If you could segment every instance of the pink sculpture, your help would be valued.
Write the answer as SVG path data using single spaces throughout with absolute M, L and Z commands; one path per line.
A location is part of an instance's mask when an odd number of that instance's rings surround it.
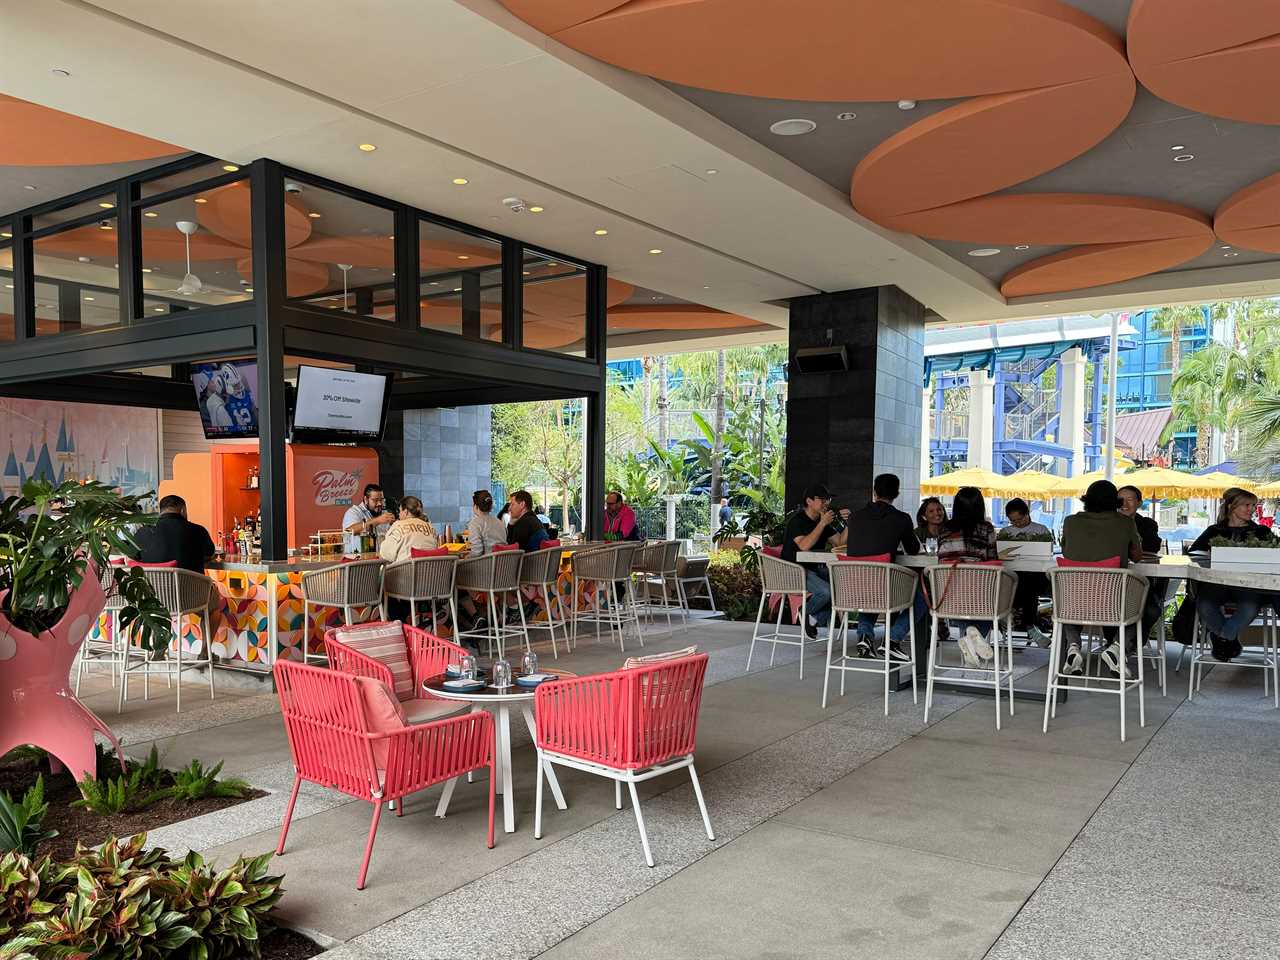
M 74 696 L 69 684 L 70 669 L 76 655 L 104 607 L 105 596 L 94 565 L 88 565 L 81 586 L 73 592 L 66 612 L 54 627 L 36 637 L 16 627 L 0 612 L 0 755 L 27 743 L 43 748 L 51 755 L 51 766 L 57 769 L 55 758 L 79 780 L 96 776 L 95 731 L 102 733 L 113 745 L 123 766 L 126 762 L 119 743 L 105 723 Z

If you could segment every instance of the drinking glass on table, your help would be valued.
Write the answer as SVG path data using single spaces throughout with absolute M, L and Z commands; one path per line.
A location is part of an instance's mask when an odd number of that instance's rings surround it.
M 930 537 L 925 540 L 925 552 L 929 555 L 936 555 L 938 551 L 938 538 Z
M 510 663 L 505 659 L 500 658 L 494 661 L 492 669 L 492 677 L 491 684 L 496 688 L 503 689 L 511 686 L 512 680 Z
M 538 659 L 536 654 L 531 650 L 527 650 L 524 654 L 522 660 L 522 675 L 528 676 L 538 673 Z
M 459 666 L 461 679 L 471 680 L 476 679 L 476 658 L 470 654 L 464 654 L 460 659 Z

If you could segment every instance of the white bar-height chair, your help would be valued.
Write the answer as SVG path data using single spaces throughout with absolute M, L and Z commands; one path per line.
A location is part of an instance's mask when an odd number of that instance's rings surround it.
M 1064 566 L 1050 571 L 1055 613 L 1044 712 L 1043 731 L 1047 733 L 1050 719 L 1056 716 L 1058 690 L 1118 694 L 1120 706 L 1120 740 L 1126 740 L 1126 694 L 1135 687 L 1138 695 L 1140 725 L 1145 727 L 1145 655 L 1138 651 L 1136 678 L 1130 675 L 1126 650 L 1127 630 L 1137 637 L 1148 586 L 1146 579 L 1126 569 Z M 1070 683 L 1075 675 L 1063 673 L 1064 640 L 1062 628 L 1064 624 L 1101 628 L 1110 627 L 1117 629 L 1117 643 L 1121 652 L 1121 675 L 1117 678 L 1084 675 L 1082 684 Z
M 681 604 L 687 615 L 693 600 L 706 598 L 710 606 L 710 612 L 716 613 L 717 611 L 708 572 L 710 561 L 709 557 L 694 557 L 678 556 L 676 581 L 680 596 Z
M 1264 695 L 1272 694 L 1276 708 L 1280 709 L 1280 642 L 1277 630 L 1277 610 L 1270 604 L 1263 607 L 1254 625 L 1260 624 L 1262 633 L 1261 653 L 1242 649 L 1241 655 L 1227 662 L 1217 660 L 1212 655 L 1212 645 L 1207 631 L 1196 614 L 1193 627 L 1189 670 L 1188 701 L 1193 700 L 1195 694 L 1200 688 L 1206 666 L 1230 668 L 1253 668 L 1262 670 L 1264 679 Z M 1255 645 L 1247 645 L 1242 642 L 1242 648 Z
M 654 603 L 651 593 L 651 583 L 656 581 L 661 564 L 661 552 L 663 540 L 648 540 L 640 543 L 632 556 L 628 586 L 633 596 L 638 618 L 644 615 L 650 624 L 654 623 L 653 610 Z
M 687 628 L 687 614 L 681 605 L 675 581 L 676 571 L 676 560 L 681 544 L 678 540 L 665 541 L 650 541 L 637 551 L 633 563 L 633 584 L 637 592 L 637 603 L 642 595 L 644 606 L 650 624 L 655 623 L 655 608 L 660 606 L 667 617 L 669 634 L 673 632 L 673 607 L 684 617 L 684 624 Z
M 202 574 L 176 567 L 150 567 L 142 570 L 157 598 L 170 617 L 172 635 L 164 654 L 164 660 L 155 660 L 149 651 L 144 651 L 142 660 L 132 665 L 125 661 L 119 692 L 118 713 L 128 698 L 128 678 L 131 671 L 142 668 L 144 684 L 144 699 L 149 698 L 149 679 L 153 670 L 163 671 L 171 685 L 176 681 L 175 710 L 181 710 L 181 681 L 183 665 L 182 621 L 188 615 L 199 617 L 205 657 L 195 656 L 188 661 L 189 665 L 204 663 L 207 673 L 211 701 L 215 696 L 214 671 L 209 607 L 216 588 L 214 581 Z
M 762 551 L 758 555 L 762 594 L 748 655 L 747 668 L 749 672 L 756 642 L 770 642 L 771 646 L 770 667 L 774 664 L 777 644 L 800 647 L 800 678 L 802 679 L 806 643 L 822 643 L 820 638 L 809 639 L 806 634 L 808 593 L 805 582 L 805 570 L 802 566 L 771 555 Z M 798 631 L 792 632 L 782 630 L 782 617 L 793 596 L 801 597 Z M 777 597 L 777 620 L 767 622 L 773 629 L 768 633 L 761 633 L 766 607 L 772 597 Z
M 117 667 L 123 670 L 129 655 L 129 645 L 126 637 L 121 636 L 118 613 L 126 605 L 126 601 L 118 589 L 112 571 L 114 564 L 105 567 L 99 571 L 100 584 L 105 595 L 104 612 L 108 614 L 110 633 L 106 639 L 94 640 L 86 637 L 79 653 L 74 693 L 79 696 L 81 683 L 87 664 L 105 664 L 109 667 L 111 683 L 115 688 Z
M 523 604 L 519 599 L 520 572 L 525 554 L 520 550 L 501 550 L 460 561 L 457 566 L 456 579 L 457 589 L 485 593 L 487 597 L 487 622 L 484 628 L 462 631 L 455 635 L 455 639 L 466 637 L 482 638 L 486 641 L 490 655 L 497 649 L 499 657 L 505 657 L 505 639 L 513 635 L 523 638 L 526 649 L 530 646 L 524 617 Z M 513 592 L 517 594 L 517 608 L 519 612 L 520 627 L 506 625 L 506 596 Z
M 600 625 L 608 625 L 611 637 L 615 631 L 618 636 L 620 651 L 625 652 L 625 636 L 628 626 L 634 626 L 639 645 L 644 647 L 635 601 L 635 589 L 626 589 L 631 577 L 633 559 L 641 543 L 633 541 L 624 541 L 615 545 L 573 553 L 572 560 L 573 596 L 571 614 L 571 647 L 577 648 L 579 623 L 595 624 L 598 643 Z M 592 609 L 582 610 L 579 597 L 592 594 Z
M 852 672 L 884 674 L 884 715 L 889 713 L 890 674 L 905 668 L 911 670 L 913 702 L 919 703 L 915 667 L 915 624 L 912 609 L 919 578 L 914 570 L 891 563 L 860 561 L 840 561 L 830 564 L 831 610 L 823 688 L 822 707 L 826 708 L 830 671 L 840 671 L 840 696 L 845 695 L 845 673 Z M 885 620 L 884 657 L 865 658 L 848 656 L 848 634 L 851 615 L 855 620 L 859 613 L 883 615 Z M 895 616 L 909 617 L 910 660 L 906 662 L 890 660 L 890 630 Z M 837 626 L 836 619 L 840 620 L 841 651 L 839 657 L 832 660 Z
M 455 631 L 457 627 L 457 615 L 455 577 L 458 558 L 452 554 L 447 556 L 421 557 L 400 561 L 385 567 L 383 583 L 385 596 L 410 602 L 410 625 L 418 626 L 418 603 L 430 604 L 432 634 L 438 634 L 438 619 L 437 602 L 443 602 L 447 605 Z
M 376 609 L 379 620 L 386 620 L 385 598 L 383 591 L 383 578 L 386 562 L 380 559 L 368 559 L 342 563 L 303 573 L 301 585 L 303 600 L 303 662 L 328 660 L 325 654 L 309 653 L 311 606 L 342 608 L 345 624 L 349 626 L 355 623 L 353 611 L 359 609 Z
M 1007 683 L 1009 714 L 1014 715 L 1011 627 L 1013 597 L 1017 582 L 1017 575 L 996 565 L 962 563 L 942 564 L 928 568 L 928 580 L 932 611 L 924 720 L 928 723 L 935 679 L 959 685 L 993 688 L 996 730 L 1001 730 L 1001 683 Z M 977 621 L 991 624 L 993 657 L 992 666 L 945 665 L 941 663 L 938 635 L 939 623 L 941 619 Z M 1003 637 L 998 633 L 1003 623 Z M 1004 646 L 1002 663 L 1001 640 Z
M 658 584 L 661 599 L 668 619 L 668 629 L 671 630 L 671 617 L 673 605 L 682 618 L 683 627 L 687 629 L 689 624 L 688 611 L 681 594 L 679 579 L 679 560 L 682 541 L 678 540 L 663 541 L 659 557 Z
M 542 595 L 547 615 L 546 628 L 550 634 L 554 657 L 558 659 L 556 640 L 556 628 L 564 630 L 566 646 L 568 650 L 568 626 L 558 588 L 558 578 L 563 552 L 562 547 L 549 547 L 524 554 L 519 575 L 520 586 L 531 588 Z

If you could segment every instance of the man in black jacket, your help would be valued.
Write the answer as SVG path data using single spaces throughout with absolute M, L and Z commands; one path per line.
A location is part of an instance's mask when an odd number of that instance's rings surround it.
M 137 535 L 140 562 L 160 564 L 176 561 L 178 567 L 203 574 L 206 562 L 214 556 L 215 548 L 207 530 L 203 526 L 188 521 L 186 501 L 175 495 L 167 495 L 159 501 L 160 517 L 154 525 L 142 528 Z
M 1118 489 L 1120 504 L 1119 512 L 1133 518 L 1140 538 L 1143 553 L 1156 554 L 1161 550 L 1162 544 L 1158 523 L 1154 518 L 1145 516 L 1139 513 L 1144 498 L 1141 490 L 1135 486 L 1129 485 Z M 1166 578 L 1149 578 L 1149 587 L 1141 620 L 1141 636 L 1144 642 L 1163 616 L 1165 599 L 1167 595 L 1170 581 Z

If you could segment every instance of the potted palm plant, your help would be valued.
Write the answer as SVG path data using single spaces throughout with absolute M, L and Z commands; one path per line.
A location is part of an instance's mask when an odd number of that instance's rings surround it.
M 73 695 L 68 683 L 71 664 L 104 607 L 106 590 L 118 591 L 125 602 L 119 613 L 120 629 L 133 631 L 148 650 L 162 650 L 169 640 L 169 617 L 139 569 L 111 565 L 109 556 L 136 551 L 132 530 L 155 519 L 139 511 L 140 497 L 123 496 L 102 484 L 67 482 L 57 486 L 34 479 L 0 505 L 0 756 L 18 745 L 31 744 L 44 748 L 80 779 L 96 775 L 95 730 L 102 733 L 120 750 L 107 725 Z

